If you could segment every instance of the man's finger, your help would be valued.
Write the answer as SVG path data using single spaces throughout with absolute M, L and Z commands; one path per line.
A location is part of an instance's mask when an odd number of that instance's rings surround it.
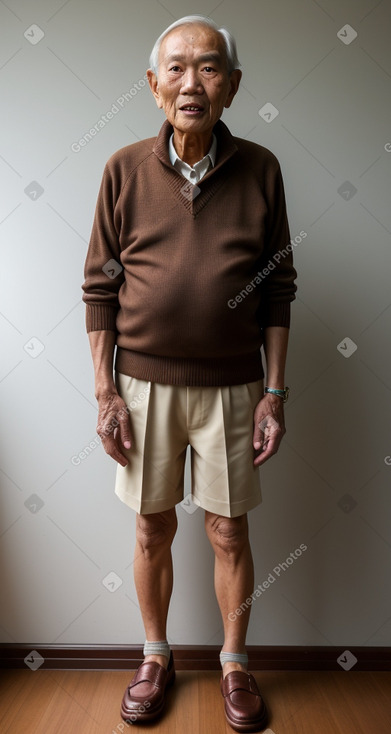
M 254 426 L 253 443 L 254 449 L 257 451 L 262 448 L 264 441 L 265 436 L 264 431 L 261 427 L 261 422 L 256 421 Z
M 113 436 L 107 437 L 102 441 L 105 452 L 115 460 L 115 461 L 125 467 L 128 463 L 128 458 L 121 452 L 118 446 L 117 442 Z
M 281 430 L 279 423 L 275 420 L 273 416 L 268 415 L 259 420 L 256 421 L 254 432 L 254 446 L 255 450 L 259 450 L 263 446 L 265 439 L 267 440 L 279 434 Z
M 124 416 L 119 416 L 119 429 L 120 439 L 123 446 L 127 449 L 131 449 L 131 443 L 130 424 L 129 415 L 125 414 Z
M 263 445 L 262 450 L 254 459 L 254 465 L 258 466 L 265 462 L 273 455 L 277 452 L 279 444 L 281 439 L 280 440 L 277 436 L 269 439 L 266 439 Z

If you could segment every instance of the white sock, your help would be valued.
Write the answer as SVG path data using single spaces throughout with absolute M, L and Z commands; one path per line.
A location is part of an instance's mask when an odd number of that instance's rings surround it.
M 143 651 L 144 656 L 149 655 L 161 655 L 166 656 L 169 660 L 171 650 L 167 640 L 157 641 L 151 641 L 145 640 Z
M 248 663 L 248 657 L 247 653 L 242 654 L 238 653 L 233 653 L 222 651 L 220 653 L 220 661 L 222 668 L 225 662 L 236 662 L 240 663 L 246 667 Z

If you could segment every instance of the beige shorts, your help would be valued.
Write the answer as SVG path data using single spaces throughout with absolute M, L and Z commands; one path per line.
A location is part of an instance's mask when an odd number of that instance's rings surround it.
M 229 517 L 242 515 L 262 502 L 259 469 L 254 467 L 253 431 L 254 427 L 253 415 L 255 407 L 263 395 L 263 380 L 240 385 L 217 387 L 197 387 L 175 386 L 141 380 L 116 372 L 117 390 L 127 405 L 130 417 L 132 446 L 129 450 L 122 449 L 129 460 L 127 467 L 117 466 L 115 493 L 123 502 L 141 514 L 146 514 L 168 510 L 184 499 L 184 470 L 187 446 L 190 445 L 191 465 L 191 496 L 194 503 L 211 512 Z

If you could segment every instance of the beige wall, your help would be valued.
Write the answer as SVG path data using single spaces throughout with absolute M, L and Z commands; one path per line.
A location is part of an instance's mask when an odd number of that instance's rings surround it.
M 1 246 L 0 324 L 2 349 L 0 373 L 1 429 L 0 437 L 2 641 L 32 644 L 139 644 L 144 637 L 132 574 L 135 515 L 113 495 L 115 466 L 98 445 L 84 460 L 79 453 L 96 438 L 96 403 L 81 293 L 82 271 L 104 162 L 118 148 L 157 133 L 163 119 L 143 81 L 153 39 L 173 20 L 193 11 L 209 14 L 219 23 L 228 25 L 237 39 L 244 79 L 237 99 L 223 117 L 233 133 L 269 147 L 280 160 L 285 182 L 292 238 L 299 237 L 294 253 L 298 273 L 298 298 L 294 305 L 287 381 L 292 390 L 286 413 L 288 431 L 280 451 L 263 469 L 263 502 L 250 516 L 256 583 L 263 590 L 253 603 L 248 643 L 264 645 L 391 645 L 390 481 L 391 477 L 390 394 L 391 151 L 390 101 L 391 96 L 390 3 L 365 0 L 188 1 L 178 0 L 127 2 L 9 0 L 0 4 L 0 96 L 2 103 L 0 230 Z M 213 591 L 213 558 L 204 535 L 202 510 L 178 506 L 179 529 L 175 542 L 175 583 L 168 637 L 175 644 L 220 644 L 223 630 Z M 100 131 L 83 148 L 79 141 L 109 110 L 115 110 Z M 258 112 L 270 102 L 280 113 L 269 123 Z M 342 29 L 348 23 L 358 35 Z

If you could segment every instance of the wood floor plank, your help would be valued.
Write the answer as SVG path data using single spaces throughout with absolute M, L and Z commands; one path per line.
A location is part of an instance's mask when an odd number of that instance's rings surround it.
M 224 706 L 223 699 L 220 692 L 220 682 L 221 674 L 214 672 L 207 672 L 205 673 L 199 673 L 199 679 L 200 701 L 202 705 L 199 712 L 200 732 L 218 732 L 218 734 L 232 734 L 233 731 L 226 721 L 224 711 Z
M 3 716 L 1 721 L 2 727 L 2 732 L 9 732 L 13 734 L 21 734 L 25 732 L 32 734 L 39 731 L 39 726 L 44 708 L 49 704 L 52 698 L 56 694 L 57 688 L 56 683 L 52 679 L 48 671 L 11 671 L 18 683 L 19 692 L 12 700 L 6 702 L 2 711 Z
M 10 671 L 6 674 L 0 674 L 0 720 L 1 732 L 3 729 L 3 723 L 7 711 L 12 709 L 13 702 L 20 694 L 20 684 L 18 671 Z
M 323 671 L 315 672 L 280 671 L 256 673 L 255 677 L 271 713 L 270 728 L 277 734 L 315 734 L 385 734 L 391 734 L 391 674 L 387 673 Z
M 196 732 L 200 730 L 199 718 L 200 714 L 199 673 L 181 671 L 176 674 L 175 692 L 173 689 L 172 703 L 172 707 L 175 719 L 170 730 L 176 732 L 180 731 L 189 734 L 194 731 Z
M 146 726 L 136 724 L 126 726 L 120 715 L 120 703 L 125 689 L 133 675 L 133 671 L 92 671 L 10 670 L 2 673 L 0 679 L 0 726 L 2 734 L 68 734 L 72 731 L 82 734 L 122 734 L 132 732 L 146 734 Z M 391 673 L 359 671 L 260 671 L 253 673 L 270 711 L 269 734 L 391 734 Z M 149 732 L 164 734 L 233 734 L 225 719 L 223 701 L 220 692 L 220 673 L 215 671 L 178 671 L 175 684 L 169 691 L 164 717 L 147 726 Z
M 111 708 L 112 697 L 109 683 L 112 679 L 109 672 L 92 672 L 88 674 L 88 679 L 84 677 L 83 672 L 73 671 L 66 672 L 62 671 L 52 671 L 52 677 L 57 686 L 57 690 L 42 715 L 40 723 L 40 731 L 47 732 L 52 730 L 59 734 L 65 734 L 70 731 L 81 732 L 85 734 L 99 734 L 102 730 L 102 709 L 107 716 L 107 707 Z M 116 702 L 117 719 L 119 722 L 118 702 Z M 110 711 L 112 719 L 114 711 Z

